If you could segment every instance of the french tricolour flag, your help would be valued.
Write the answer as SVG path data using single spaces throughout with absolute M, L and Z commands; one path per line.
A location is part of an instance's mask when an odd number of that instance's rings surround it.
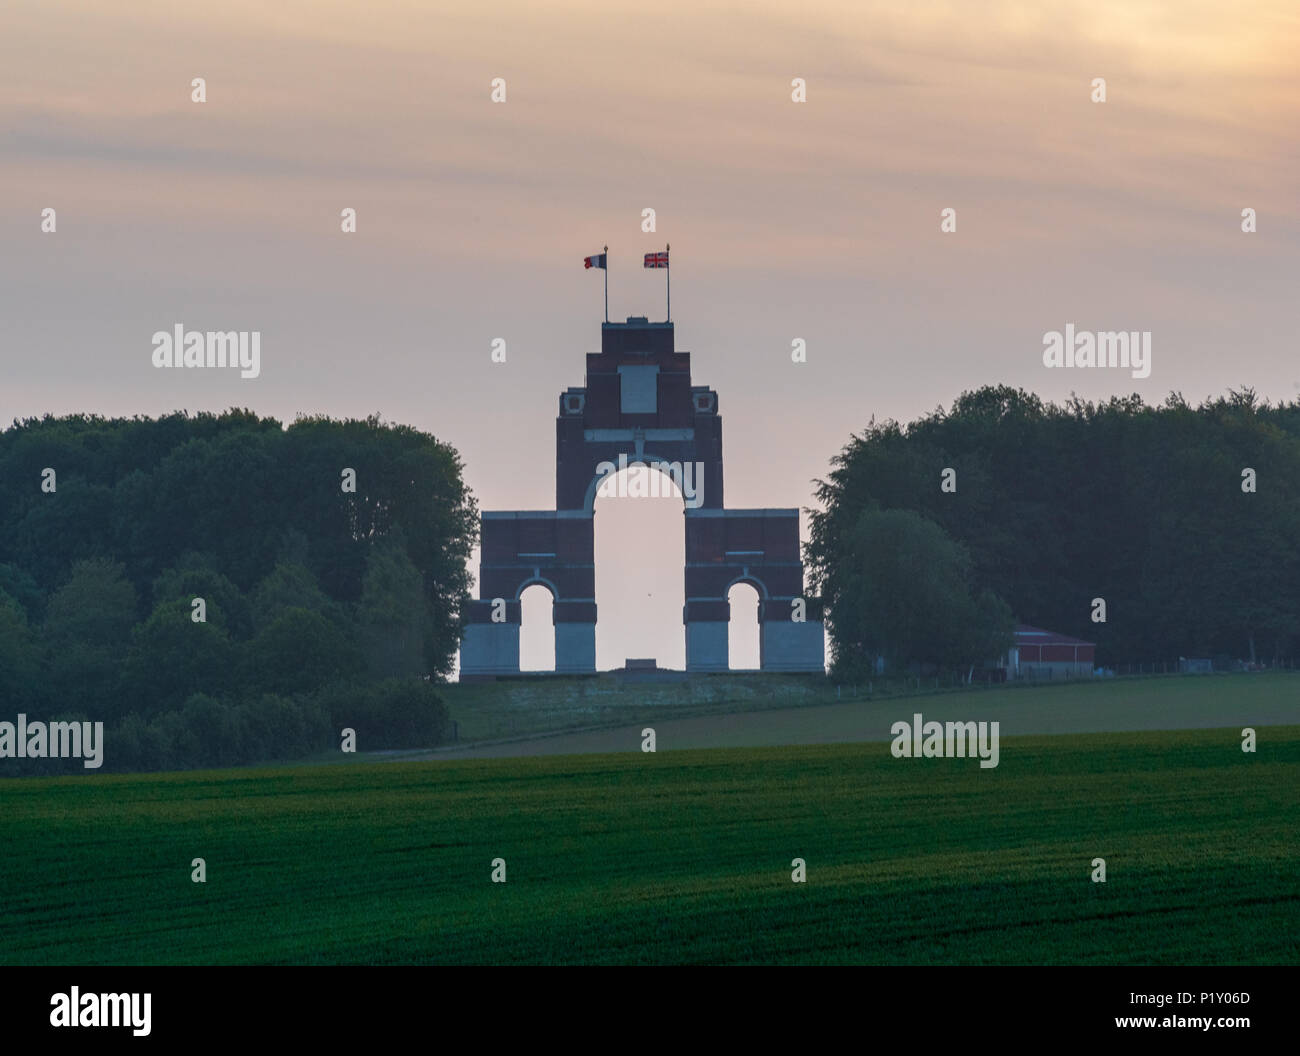
M 597 255 L 584 257 L 584 268 L 587 269 L 595 268 L 606 269 L 606 264 L 607 254 L 603 253 Z

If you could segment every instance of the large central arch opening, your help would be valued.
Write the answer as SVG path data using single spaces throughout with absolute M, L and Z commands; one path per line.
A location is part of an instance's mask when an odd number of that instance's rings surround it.
M 596 664 L 598 671 L 623 667 L 628 658 L 654 658 L 660 668 L 685 669 L 685 648 L 683 623 L 685 546 L 684 497 L 670 475 L 651 466 L 633 465 L 604 477 L 597 489 L 593 507 L 594 529 L 595 596 L 597 609 Z

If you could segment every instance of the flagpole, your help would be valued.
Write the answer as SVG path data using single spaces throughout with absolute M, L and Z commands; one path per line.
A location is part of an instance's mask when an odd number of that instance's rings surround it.
M 605 256 L 604 281 L 605 301 L 605 322 L 607 325 L 609 321 L 608 314 L 608 247 L 606 244 L 603 249 Z
M 666 243 L 666 262 L 667 306 L 667 321 L 671 323 L 671 264 L 670 259 L 667 255 L 670 249 L 670 245 Z

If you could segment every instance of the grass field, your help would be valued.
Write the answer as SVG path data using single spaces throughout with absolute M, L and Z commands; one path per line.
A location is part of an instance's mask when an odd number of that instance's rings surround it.
M 1229 724 L 1244 715 L 1246 724 L 1300 720 L 1300 672 L 1279 670 L 1267 672 L 1153 676 L 1059 682 L 951 686 L 926 679 L 898 679 L 838 687 L 825 677 L 755 673 L 700 674 L 677 682 L 651 683 L 624 681 L 614 675 L 509 679 L 490 683 L 447 684 L 439 687 L 463 742 L 521 738 L 566 731 L 599 729 L 738 714 L 754 717 L 759 726 L 768 723 L 765 712 L 791 712 L 793 720 L 772 719 L 775 742 L 763 736 L 752 744 L 787 743 L 779 728 L 834 724 L 834 715 L 896 714 L 900 698 L 927 697 L 926 711 L 942 709 L 955 715 L 978 709 L 980 719 L 1003 719 L 1003 734 L 1016 733 L 1087 732 L 1133 729 L 1198 728 Z M 698 747 L 728 747 L 731 743 L 709 743 L 705 737 Z M 850 739 L 869 739 L 871 734 L 857 731 Z M 808 717 L 802 720 L 792 714 L 807 709 Z
M 576 732 L 559 730 L 497 742 L 445 746 L 434 753 L 401 753 L 401 757 L 483 758 L 519 755 L 639 752 L 644 724 L 656 728 L 659 752 L 683 749 L 779 746 L 888 740 L 892 724 L 921 710 L 927 719 L 999 721 L 1002 736 L 1019 736 L 1281 725 L 1300 722 L 1300 674 L 1285 672 L 1146 677 L 916 693 L 834 701 L 833 694 L 810 692 L 793 706 L 770 693 L 757 706 L 706 699 L 692 705 L 685 685 L 677 698 L 664 695 L 662 709 L 637 703 L 629 693 L 620 724 Z M 498 714 L 512 705 L 517 689 L 505 683 L 496 699 L 483 702 Z M 604 715 L 611 720 L 621 712 L 611 705 Z M 567 712 L 550 712 L 554 721 L 562 722 Z M 790 692 L 802 686 L 797 680 L 786 687 Z
M 0 961 L 7 964 L 546 962 L 1193 963 L 1300 963 L 1300 872 L 1297 868 L 1297 820 L 1300 816 L 1300 726 L 1261 728 L 1257 754 L 1242 753 L 1235 729 L 1003 739 L 1000 766 L 982 771 L 972 759 L 894 760 L 883 743 L 626 755 L 403 763 L 1 782 Z M 207 859 L 208 883 L 189 880 L 193 857 Z M 1092 858 L 1106 858 L 1108 882 L 1089 881 Z M 506 859 L 508 883 L 490 883 L 491 861 Z M 807 859 L 807 884 L 789 880 L 794 857 Z
M 450 683 L 438 686 L 463 742 L 528 736 L 551 731 L 635 723 L 648 718 L 678 718 L 835 702 L 837 689 L 826 677 L 732 672 L 715 675 L 695 675 L 679 681 L 627 681 L 607 671 L 595 676 L 555 676 L 509 678 L 493 682 Z

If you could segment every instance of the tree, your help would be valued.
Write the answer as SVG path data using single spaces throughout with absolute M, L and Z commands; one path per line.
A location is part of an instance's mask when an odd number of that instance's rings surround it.
M 46 675 L 51 698 L 85 711 L 94 720 L 104 720 L 120 712 L 124 658 L 137 617 L 138 597 L 121 564 L 102 558 L 75 563 L 67 580 L 49 599 L 43 630 L 46 649 Z
M 402 700 L 426 699 L 424 676 L 449 672 L 459 643 L 459 616 L 470 582 L 468 560 L 478 524 L 457 451 L 426 433 L 373 418 L 342 421 L 306 416 L 289 427 L 238 408 L 224 413 L 107 419 L 91 415 L 31 418 L 0 432 L 0 700 L 30 707 L 70 705 L 111 723 L 126 758 L 148 766 L 182 766 L 317 749 L 330 738 L 328 717 L 318 697 L 326 687 L 368 696 L 369 678 L 403 673 L 417 688 L 394 691 Z M 340 489 L 343 469 L 355 470 L 357 489 Z M 400 736 L 430 737 L 431 727 L 417 723 Z M 57 471 L 57 487 L 41 487 L 47 466 Z M 204 601 L 203 619 L 196 623 L 192 602 Z
M 12 596 L 0 589 L 0 701 L 19 708 L 33 706 L 38 700 L 39 646 L 28 624 L 26 614 L 22 607 Z
M 195 623 L 191 617 L 191 607 L 187 600 L 168 600 L 157 605 L 146 621 L 134 628 L 126 668 L 127 693 L 122 710 L 148 716 L 177 708 L 193 693 L 220 696 L 238 687 L 237 651 L 226 630 L 217 622 Z
M 969 555 L 936 524 L 914 512 L 898 510 L 864 512 L 842 542 L 842 547 L 824 567 L 820 585 L 830 613 L 835 676 L 861 678 L 880 656 L 888 669 L 901 670 L 920 663 L 954 669 L 995 659 L 1009 644 L 1011 613 L 991 592 L 972 593 Z
M 282 612 L 261 629 L 244 650 L 241 667 L 243 684 L 251 692 L 292 693 L 310 692 L 342 676 L 355 676 L 361 666 L 360 655 L 341 629 L 318 613 L 299 608 L 290 608 Z
M 324 593 L 311 569 L 302 564 L 281 560 L 257 586 L 252 597 L 252 619 L 254 627 L 261 630 L 290 609 L 303 609 L 325 616 L 340 625 L 344 619 L 341 608 Z
M 33 578 L 22 568 L 14 563 L 0 564 L 0 591 L 8 594 L 22 606 L 29 621 L 40 620 L 47 597 Z
M 239 587 L 220 571 L 217 559 L 207 555 L 187 552 L 179 558 L 176 565 L 163 571 L 153 582 L 152 593 L 155 604 L 176 603 L 191 606 L 196 598 L 203 598 L 206 621 L 221 628 L 233 639 L 246 639 L 252 632 L 252 618 L 249 604 Z
M 127 578 L 122 563 L 98 557 L 76 563 L 62 586 L 51 595 L 46 609 L 45 630 L 47 641 L 52 645 L 64 645 L 75 640 L 87 644 L 121 651 L 137 619 L 138 598 L 134 587 Z
M 374 543 L 368 558 L 358 613 L 361 640 L 370 673 L 380 679 L 423 674 L 427 671 L 425 643 L 431 629 L 420 572 L 407 555 L 403 534 L 399 532 Z
M 816 491 L 824 509 L 814 512 L 807 561 L 815 583 L 840 561 L 864 511 L 910 510 L 940 525 L 969 554 L 972 585 L 1005 599 L 1018 620 L 1095 641 L 1102 664 L 1125 664 L 1186 656 L 1293 657 L 1300 644 L 1300 402 L 1270 407 L 1247 388 L 1192 408 L 1178 393 L 1150 408 L 1135 394 L 1093 403 L 1074 398 L 1059 407 L 1004 385 L 964 393 L 951 405 L 906 424 L 874 422 L 849 441 Z M 1091 598 L 1106 599 L 1109 619 L 1101 624 L 1090 620 Z M 940 490 L 940 472 L 954 469 L 957 490 Z

